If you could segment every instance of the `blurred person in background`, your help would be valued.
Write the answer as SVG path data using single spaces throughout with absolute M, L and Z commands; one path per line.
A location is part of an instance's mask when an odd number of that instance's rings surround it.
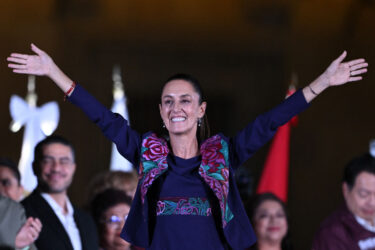
M 11 199 L 0 194 L 0 249 L 36 249 L 33 243 L 38 237 L 40 232 L 42 228 L 42 225 L 39 219 L 30 217 L 26 219 L 25 211 L 21 204 Z
M 16 163 L 11 160 L 7 158 L 0 158 L 0 194 L 13 200 L 18 201 L 22 198 L 24 190 L 23 186 L 21 184 L 21 177 L 20 172 Z
M 313 243 L 313 250 L 354 250 L 375 249 L 375 159 L 373 155 L 367 153 L 363 155 L 355 158 L 347 164 L 344 170 L 342 185 L 342 190 L 345 203 L 335 211 L 321 223 L 320 227 L 315 236 Z
M 131 197 L 127 195 L 124 191 L 116 189 L 110 188 L 96 194 L 91 201 L 90 205 L 89 205 L 91 213 L 97 226 L 99 238 L 99 244 L 102 250 L 126 250 L 133 249 L 130 244 L 121 238 L 120 235 L 122 229 L 128 216 L 131 204 Z
M 91 181 L 88 186 L 88 204 L 95 195 L 104 191 L 105 190 L 110 188 L 122 190 L 129 196 L 133 199 L 134 197 L 138 182 L 138 176 L 135 170 L 130 172 L 118 171 L 108 171 L 110 170 L 97 174 Z
M 19 249 L 23 248 L 36 249 L 33 243 L 38 237 L 42 227 L 40 220 L 32 217 L 26 218 L 25 211 L 22 205 L 18 203 L 22 196 L 24 190 L 20 182 L 20 173 L 15 162 L 7 158 L 0 158 L 0 249 Z
M 248 250 L 291 250 L 292 248 L 290 240 L 289 231 L 288 215 L 287 214 L 285 203 L 272 193 L 263 193 L 255 196 L 250 202 L 248 212 L 249 217 L 252 222 L 257 238 L 257 243 Z
M 134 170 L 130 172 L 118 171 L 112 171 L 108 174 L 107 181 L 107 182 L 111 184 L 113 188 L 119 189 L 122 190 L 129 196 L 133 199 L 137 188 L 138 180 L 138 175 L 135 170 Z
M 76 168 L 75 159 L 75 151 L 72 144 L 64 138 L 59 136 L 49 136 L 37 144 L 34 151 L 33 171 L 37 178 L 38 184 L 35 190 L 27 197 L 22 202 L 25 208 L 27 215 L 39 218 L 44 225 L 38 239 L 34 242 L 40 250 L 48 250 L 52 249 L 57 250 L 93 250 L 98 249 L 98 241 L 94 223 L 90 215 L 72 205 L 68 196 L 67 192 L 72 182 Z

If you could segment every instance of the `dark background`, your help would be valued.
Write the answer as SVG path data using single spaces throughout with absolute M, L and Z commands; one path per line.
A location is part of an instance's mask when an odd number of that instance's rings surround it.
M 123 71 L 131 124 L 137 131 L 160 130 L 161 122 L 157 106 L 162 82 L 173 73 L 182 72 L 193 74 L 201 81 L 208 100 L 208 114 L 213 132 L 220 131 L 227 135 L 232 135 L 261 113 L 271 108 L 282 100 L 294 73 L 298 76 L 299 87 L 303 87 L 320 74 L 344 49 L 348 50 L 348 60 L 365 56 L 370 65 L 369 71 L 362 82 L 329 89 L 316 99 L 310 109 L 300 115 L 299 124 L 292 132 L 291 140 L 290 187 L 288 207 L 290 211 L 292 236 L 296 249 L 309 249 L 313 235 L 321 220 L 337 207 L 342 201 L 340 181 L 343 167 L 351 158 L 368 150 L 368 141 L 374 137 L 375 120 L 374 115 L 375 92 L 374 75 L 371 66 L 375 59 L 374 43 L 375 1 L 371 0 L 271 0 L 233 0 L 229 1 L 205 0 L 158 0 L 48 0 L 31 1 L 27 0 L 1 0 L 0 5 L 0 79 L 1 83 L 0 100 L 1 121 L 0 125 L 1 137 L 0 154 L 18 160 L 20 156 L 23 130 L 16 133 L 10 132 L 9 100 L 12 94 L 25 96 L 27 77 L 12 74 L 6 65 L 6 57 L 13 51 L 30 53 L 29 44 L 33 42 L 53 56 L 54 60 L 70 77 L 83 85 L 109 108 L 112 102 L 112 66 L 119 63 Z M 89 120 L 73 105 L 63 102 L 63 95 L 48 78 L 37 77 L 38 106 L 54 99 L 59 103 L 61 113 L 59 126 L 56 132 L 70 139 L 76 147 L 78 168 L 70 193 L 71 201 L 82 206 L 86 196 L 85 189 L 89 181 L 95 174 L 108 168 L 111 144 Z M 256 184 L 268 149 L 267 145 L 245 164 L 244 169 L 250 171 Z

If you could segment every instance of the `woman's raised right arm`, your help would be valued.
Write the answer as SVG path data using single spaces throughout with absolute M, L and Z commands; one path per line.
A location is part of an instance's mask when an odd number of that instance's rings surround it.
M 127 121 L 121 116 L 110 111 L 79 85 L 76 86 L 73 91 L 69 92 L 74 83 L 54 62 L 48 54 L 41 50 L 33 44 L 31 44 L 32 51 L 36 53 L 36 55 L 32 55 L 13 53 L 7 59 L 9 62 L 8 67 L 13 69 L 13 73 L 24 74 L 30 74 L 50 77 L 64 93 L 70 92 L 68 95 L 71 102 L 81 108 L 85 114 L 89 117 L 89 119 L 99 126 L 105 136 L 115 143 L 120 153 L 136 167 L 138 167 L 139 153 L 141 138 L 137 132 L 130 128 Z
M 23 74 L 27 74 L 45 76 L 51 78 L 61 90 L 65 93 L 69 90 L 73 83 L 73 82 L 68 76 L 64 74 L 54 62 L 50 56 L 46 53 L 33 44 L 31 44 L 31 50 L 37 54 L 35 55 L 30 55 L 17 53 L 13 53 L 6 59 L 10 62 L 8 65 L 9 68 L 12 68 L 14 73 Z

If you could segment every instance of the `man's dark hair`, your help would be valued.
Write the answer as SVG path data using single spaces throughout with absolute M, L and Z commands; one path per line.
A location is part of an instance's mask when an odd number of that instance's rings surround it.
M 350 161 L 346 166 L 344 171 L 343 182 L 344 182 L 348 185 L 349 189 L 352 189 L 355 183 L 355 181 L 358 175 L 363 172 L 367 172 L 372 174 L 375 175 L 375 158 L 368 153 L 367 153 L 363 155 L 355 158 Z
M 9 158 L 1 157 L 0 160 L 0 166 L 5 167 L 9 169 L 10 169 L 14 176 L 17 180 L 19 185 L 20 185 L 21 177 L 20 172 L 16 163 L 10 159 Z
M 49 136 L 44 139 L 37 144 L 34 150 L 34 159 L 32 164 L 34 173 L 38 177 L 40 173 L 40 164 L 44 157 L 44 147 L 51 144 L 61 144 L 66 146 L 70 148 L 72 153 L 73 161 L 75 161 L 75 151 L 73 145 L 66 139 L 62 137 L 57 135 L 52 135 L 54 136 Z

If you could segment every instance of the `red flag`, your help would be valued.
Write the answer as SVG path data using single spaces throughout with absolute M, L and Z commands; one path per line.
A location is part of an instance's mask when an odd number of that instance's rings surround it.
M 270 150 L 267 156 L 264 167 L 258 186 L 256 193 L 261 193 L 270 192 L 274 194 L 278 197 L 285 202 L 287 201 L 289 168 L 289 155 L 290 133 L 291 126 L 295 126 L 297 122 L 297 116 L 294 116 L 289 122 L 278 128 L 271 145 Z M 287 96 L 291 95 L 295 91 L 294 89 L 290 89 Z

